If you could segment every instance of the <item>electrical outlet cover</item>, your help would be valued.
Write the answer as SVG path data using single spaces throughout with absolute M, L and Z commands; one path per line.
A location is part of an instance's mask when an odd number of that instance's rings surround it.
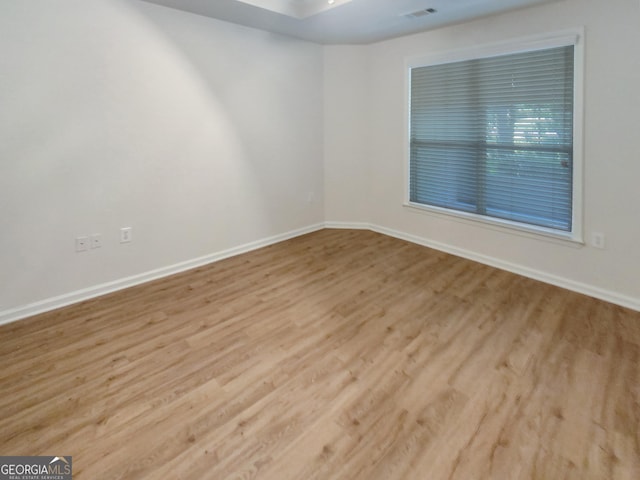
M 124 227 L 120 229 L 120 243 L 128 243 L 132 241 L 132 227 Z
M 75 248 L 76 252 L 80 252 L 87 251 L 89 248 L 89 237 L 85 236 L 80 236 L 82 237 L 76 237 L 75 242 Z
M 103 247 L 102 246 L 102 238 L 101 234 L 92 234 L 90 237 L 90 248 L 94 249 Z
M 599 232 L 593 232 L 592 235 L 592 246 L 596 248 L 603 249 L 605 248 L 605 236 L 603 233 Z

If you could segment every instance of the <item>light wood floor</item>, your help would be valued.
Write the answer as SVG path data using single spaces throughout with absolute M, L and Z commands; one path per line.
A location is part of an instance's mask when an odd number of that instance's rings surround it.
M 73 455 L 75 479 L 129 479 L 394 480 L 640 479 L 640 313 L 371 232 L 324 230 L 183 274 L 1 327 L 0 331 L 0 455 Z

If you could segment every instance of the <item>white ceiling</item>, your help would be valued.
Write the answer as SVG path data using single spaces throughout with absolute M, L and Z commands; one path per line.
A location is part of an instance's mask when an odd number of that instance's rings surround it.
M 480 17 L 557 0 L 334 0 L 331 5 L 328 0 L 143 0 L 148 2 L 251 27 L 324 44 L 365 44 L 431 29 Z M 417 12 L 425 13 L 425 9 L 435 9 L 435 13 L 418 16 L 408 15 Z

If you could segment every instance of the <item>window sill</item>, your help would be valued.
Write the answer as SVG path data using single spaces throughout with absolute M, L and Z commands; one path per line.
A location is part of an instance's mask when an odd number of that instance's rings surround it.
M 530 226 L 506 220 L 496 219 L 492 219 L 471 213 L 459 212 L 442 208 L 423 205 L 409 202 L 404 202 L 403 207 L 414 212 L 451 220 L 473 226 L 480 227 L 512 235 L 533 239 L 546 241 L 574 248 L 582 248 L 585 244 L 580 235 L 568 233 L 565 234 L 541 227 Z

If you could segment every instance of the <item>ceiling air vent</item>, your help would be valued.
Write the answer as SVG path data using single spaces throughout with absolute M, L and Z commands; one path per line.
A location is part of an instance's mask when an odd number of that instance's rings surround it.
M 411 13 L 405 14 L 403 15 L 404 17 L 413 19 L 414 18 L 418 18 L 433 14 L 437 12 L 437 10 L 433 8 L 426 8 L 428 9 L 419 10 Z

